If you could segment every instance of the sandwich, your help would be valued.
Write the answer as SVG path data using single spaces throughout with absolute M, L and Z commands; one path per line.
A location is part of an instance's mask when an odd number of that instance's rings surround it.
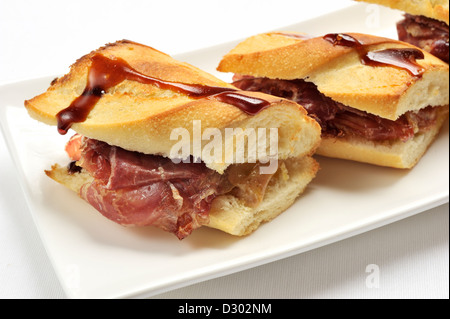
M 414 167 L 434 140 L 448 116 L 449 92 L 449 65 L 434 56 L 410 44 L 395 40 L 369 35 L 353 33 L 329 34 L 317 37 L 291 32 L 273 32 L 253 36 L 243 41 L 223 57 L 216 69 L 233 74 L 233 85 L 243 90 L 261 92 L 290 99 L 302 105 L 311 117 L 317 120 L 322 130 L 322 141 L 316 153 L 323 156 L 356 161 L 382 166 L 407 169 Z
M 124 226 L 153 226 L 174 234 L 181 240 L 203 225 L 237 236 L 249 235 L 263 223 L 271 220 L 288 208 L 305 189 L 319 170 L 318 164 L 312 157 L 320 142 L 320 126 L 295 102 L 265 94 L 242 91 L 189 64 L 179 61 L 164 53 L 145 45 L 126 40 L 122 40 L 104 46 L 78 59 L 71 67 L 67 74 L 54 80 L 46 92 L 25 101 L 25 106 L 31 118 L 57 127 L 54 132 L 68 136 L 66 147 L 67 159 L 66 163 L 56 163 L 45 171 L 50 178 L 72 190 L 109 220 Z
M 399 40 L 407 42 L 417 46 L 438 57 L 445 62 L 449 64 L 449 0 L 443 0 L 356 0 L 382 5 L 405 12 L 404 19 L 397 23 L 397 28 Z

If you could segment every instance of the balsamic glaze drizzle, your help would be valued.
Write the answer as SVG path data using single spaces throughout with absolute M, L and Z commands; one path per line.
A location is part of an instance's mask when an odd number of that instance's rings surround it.
M 409 71 L 412 75 L 420 77 L 423 73 L 425 69 L 421 65 L 417 63 L 417 59 L 425 59 L 423 52 L 418 49 L 412 48 L 397 48 L 374 51 L 368 51 L 367 46 L 348 34 L 326 34 L 323 38 L 334 45 L 344 46 L 357 49 L 362 64 L 372 66 L 392 66 Z
M 73 123 L 85 122 L 90 112 L 103 95 L 111 88 L 126 80 L 134 81 L 145 84 L 151 84 L 163 89 L 169 89 L 179 93 L 183 93 L 194 98 L 208 98 L 217 100 L 237 107 L 247 114 L 254 115 L 270 105 L 270 102 L 259 98 L 250 97 L 246 95 L 239 93 L 237 89 L 232 88 L 209 86 L 198 84 L 188 84 L 184 83 L 167 81 L 152 77 L 141 73 L 132 68 L 126 61 L 120 58 L 109 58 L 100 54 L 96 54 L 90 58 L 92 62 L 88 72 L 88 79 L 87 84 L 82 94 L 78 97 L 66 108 L 62 110 L 56 115 L 58 123 L 58 132 L 65 135 Z

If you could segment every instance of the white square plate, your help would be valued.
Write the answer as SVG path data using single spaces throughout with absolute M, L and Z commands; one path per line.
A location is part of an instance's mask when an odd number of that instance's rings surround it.
M 156 228 L 125 228 L 107 220 L 75 194 L 47 178 L 43 172 L 56 162 L 67 163 L 64 147 L 68 137 L 58 135 L 56 128 L 44 125 L 29 118 L 23 106 L 23 101 L 46 90 L 52 78 L 48 77 L 0 86 L 0 121 L 6 141 L 16 165 L 28 204 L 50 258 L 63 287 L 70 298 L 111 298 L 144 297 L 246 269 L 304 252 L 396 221 L 448 202 L 449 194 L 449 164 L 448 123 L 425 156 L 413 170 L 405 171 L 319 157 L 321 170 L 304 195 L 289 209 L 273 221 L 264 225 L 250 236 L 239 239 L 206 227 L 196 231 L 183 241 Z M 287 31 L 302 31 L 317 36 L 332 32 L 362 32 L 395 37 L 395 24 L 402 16 L 397 12 L 381 8 L 367 13 L 366 6 L 357 5 L 341 11 L 283 29 Z M 226 80 L 230 75 L 216 73 L 215 68 L 222 56 L 238 42 L 234 42 L 174 57 L 189 62 Z

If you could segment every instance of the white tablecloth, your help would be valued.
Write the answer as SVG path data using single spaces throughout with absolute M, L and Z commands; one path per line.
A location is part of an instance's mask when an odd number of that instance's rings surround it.
M 122 1 L 52 1 L 0 0 L 0 83 L 64 73 L 77 58 L 103 44 L 124 38 L 148 44 L 172 55 L 236 39 L 291 24 L 354 4 L 349 0 L 317 0 L 313 1 L 287 0 L 260 0 Z M 255 268 L 165 293 L 153 298 L 418 298 L 449 298 L 449 225 L 447 204 L 376 230 L 292 257 Z M 2 137 L 0 135 L 0 298 L 66 298 L 56 276 L 24 200 L 13 163 Z

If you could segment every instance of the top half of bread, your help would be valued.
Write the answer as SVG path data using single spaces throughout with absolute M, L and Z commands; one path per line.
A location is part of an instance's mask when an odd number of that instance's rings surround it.
M 446 22 L 449 25 L 449 0 L 355 0 L 358 1 L 365 2 L 383 5 L 395 9 L 400 10 L 413 15 L 421 15 L 430 18 Z
M 242 92 L 249 97 L 255 97 L 270 102 L 269 106 L 255 115 L 250 115 L 231 105 L 212 98 L 196 98 L 168 89 L 163 89 L 151 84 L 143 84 L 135 81 L 125 80 L 106 92 L 100 99 L 90 113 L 86 121 L 72 124 L 73 130 L 88 137 L 103 141 L 129 150 L 169 157 L 172 148 L 179 140 L 170 138 L 174 129 L 181 128 L 187 130 L 193 139 L 193 120 L 201 121 L 201 133 L 210 128 L 218 129 L 222 132 L 227 128 L 240 128 L 244 130 L 248 128 L 278 128 L 278 155 L 280 159 L 303 156 L 314 151 L 320 141 L 320 129 L 317 123 L 309 118 L 303 108 L 295 103 L 268 95 Z M 231 85 L 191 65 L 178 61 L 166 54 L 147 46 L 124 40 L 105 46 L 81 58 L 72 65 L 69 73 L 54 81 L 45 93 L 24 102 L 31 117 L 51 125 L 57 125 L 57 113 L 69 106 L 74 99 L 81 95 L 86 86 L 91 59 L 96 53 L 111 58 L 122 58 L 134 69 L 142 74 L 162 80 L 181 83 L 233 88 Z M 221 173 L 230 165 L 227 160 L 206 164 L 211 168 Z M 204 139 L 203 144 L 210 142 Z
M 331 98 L 341 103 L 388 119 L 395 120 L 405 112 L 417 110 L 429 106 L 440 106 L 449 104 L 449 66 L 427 52 L 423 52 L 425 58 L 416 61 L 424 68 L 423 76 L 415 76 L 406 70 L 389 66 L 375 67 L 363 64 L 357 48 L 338 45 L 333 44 L 322 37 L 301 37 L 286 36 L 287 32 L 274 32 L 257 35 L 246 39 L 224 56 L 218 67 L 219 71 L 251 76 L 290 80 L 297 79 L 304 79 L 317 85 L 319 91 Z M 395 40 L 370 35 L 354 33 L 346 33 L 365 45 L 365 49 L 371 51 L 395 48 L 417 48 L 409 44 Z

